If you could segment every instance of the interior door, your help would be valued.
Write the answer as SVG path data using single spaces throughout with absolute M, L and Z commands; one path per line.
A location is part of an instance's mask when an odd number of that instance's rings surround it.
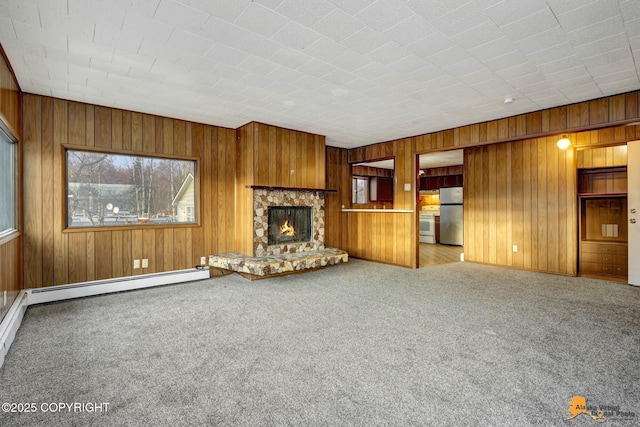
M 630 285 L 640 286 L 640 255 L 640 156 L 640 141 L 632 141 L 628 143 L 628 156 L 627 160 L 628 174 L 627 172 L 628 181 L 627 186 L 628 190 L 628 218 L 629 222 L 628 233 L 628 280 Z

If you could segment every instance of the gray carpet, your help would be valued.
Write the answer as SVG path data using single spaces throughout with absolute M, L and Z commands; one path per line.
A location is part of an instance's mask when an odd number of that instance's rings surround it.
M 609 416 L 606 425 L 640 425 L 640 289 L 612 282 L 571 278 L 461 263 L 412 270 L 351 259 L 349 263 L 306 274 L 251 282 L 235 275 L 203 281 L 31 307 L 0 372 L 0 402 L 36 403 L 37 413 L 0 413 L 0 425 L 506 425 L 595 425 L 585 413 L 568 422 L 571 396 L 584 396 L 590 406 L 610 405 L 636 416 Z M 107 412 L 41 412 L 43 402 L 109 402 Z

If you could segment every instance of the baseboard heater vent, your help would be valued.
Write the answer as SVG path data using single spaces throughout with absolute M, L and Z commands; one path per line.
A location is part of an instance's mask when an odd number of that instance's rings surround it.
M 145 288 L 164 285 L 207 279 L 209 278 L 209 273 L 208 269 L 186 269 L 167 272 L 95 281 L 33 289 L 27 290 L 29 298 L 29 305 L 45 303 L 70 299 Z

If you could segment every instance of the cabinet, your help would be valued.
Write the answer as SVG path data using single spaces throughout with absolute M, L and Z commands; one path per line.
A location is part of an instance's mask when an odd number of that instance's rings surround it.
M 436 190 L 442 188 L 455 187 L 459 187 L 463 186 L 463 165 L 454 165 L 456 166 L 451 166 L 431 168 L 424 169 L 421 173 L 422 175 L 419 180 L 419 190 Z
M 603 279 L 626 280 L 628 272 L 627 224 L 627 188 L 626 167 L 581 169 L 578 172 L 579 218 L 579 234 L 580 238 L 579 257 L 579 271 L 581 275 L 595 276 Z
M 430 176 L 424 176 L 420 178 L 420 190 L 436 190 L 442 188 L 455 187 L 459 187 L 463 186 L 463 176 L 461 173 L 456 175 Z
M 435 237 L 436 243 L 439 243 L 440 241 L 440 217 L 441 216 L 437 215 L 435 217 Z
M 624 279 L 627 275 L 627 266 L 628 260 L 626 244 L 608 243 L 596 243 L 585 241 L 581 243 L 581 272 L 588 274 L 611 276 L 618 276 Z
M 370 201 L 393 201 L 393 178 L 387 177 L 371 177 L 370 180 Z

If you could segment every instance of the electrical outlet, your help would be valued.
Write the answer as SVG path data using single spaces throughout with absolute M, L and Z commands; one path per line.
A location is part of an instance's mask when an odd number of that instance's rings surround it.
M 148 268 L 149 266 L 149 264 L 148 259 L 142 259 L 142 268 Z
M 515 253 L 519 252 L 518 251 L 518 247 L 517 245 L 513 245 L 512 247 L 512 251 Z
M 200 260 L 200 265 L 206 265 L 206 257 L 201 257 Z
M 140 267 L 140 261 L 139 259 L 135 259 L 133 265 L 133 269 L 139 269 Z

